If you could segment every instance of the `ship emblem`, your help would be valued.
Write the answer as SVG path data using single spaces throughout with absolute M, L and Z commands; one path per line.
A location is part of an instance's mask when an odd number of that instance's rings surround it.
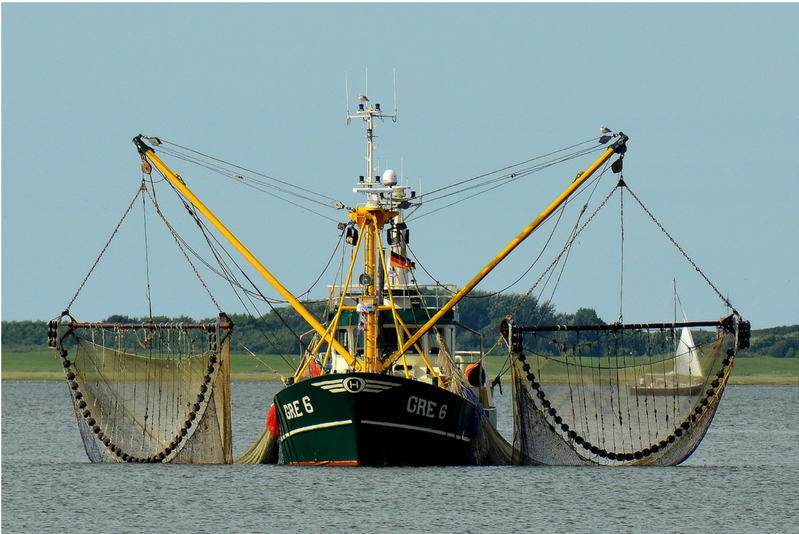
M 357 393 L 363 390 L 365 382 L 362 378 L 358 377 L 350 377 L 343 380 L 343 386 L 348 392 L 353 393 Z
M 366 379 L 356 376 L 350 376 L 343 378 L 319 382 L 312 384 L 316 387 L 319 387 L 331 393 L 341 393 L 345 392 L 354 393 L 358 393 L 362 392 L 369 393 L 378 393 L 400 385 L 395 383 L 386 381 L 370 379 Z

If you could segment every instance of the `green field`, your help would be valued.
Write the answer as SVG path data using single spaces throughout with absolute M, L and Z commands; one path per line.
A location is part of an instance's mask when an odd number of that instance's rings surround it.
M 2 354 L 2 380 L 46 380 L 63 379 L 64 375 L 59 357 L 53 351 L 29 352 L 28 353 L 6 352 Z M 247 354 L 231 354 L 231 372 L 233 380 L 280 380 L 282 375 L 293 375 L 293 367 L 279 356 L 273 355 L 261 356 L 257 359 Z
M 754 384 L 799 385 L 799 358 L 779 358 L 760 357 L 756 358 L 736 358 L 730 381 L 731 384 Z M 2 380 L 56 380 L 64 378 L 60 360 L 52 350 L 26 353 L 6 352 L 2 354 Z M 279 356 L 271 355 L 255 357 L 245 354 L 231 354 L 231 372 L 233 380 L 262 381 L 276 381 L 293 373 L 292 365 Z M 494 377 L 502 369 L 506 357 L 492 356 L 488 358 L 488 377 Z M 503 379 L 508 380 L 507 373 Z

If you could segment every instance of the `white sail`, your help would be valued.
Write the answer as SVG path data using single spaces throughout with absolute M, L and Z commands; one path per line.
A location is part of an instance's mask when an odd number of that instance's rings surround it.
M 698 356 L 698 352 L 693 339 L 690 329 L 685 326 L 682 330 L 681 336 L 677 346 L 674 368 L 674 374 L 684 377 L 695 378 L 700 378 L 703 376 Z

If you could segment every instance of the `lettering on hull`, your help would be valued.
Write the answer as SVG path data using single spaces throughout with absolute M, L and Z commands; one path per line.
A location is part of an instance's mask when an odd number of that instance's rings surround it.
M 306 413 L 311 414 L 314 410 L 312 404 L 308 396 L 304 396 L 301 400 L 295 400 L 287 404 L 283 404 L 282 407 L 284 414 L 287 420 L 295 419 L 301 417 Z M 302 403 L 302 408 L 300 404 L 300 403 Z
M 412 395 L 408 400 L 407 407 L 407 412 L 433 419 L 437 417 L 439 419 L 444 419 L 446 416 L 448 408 L 448 404 L 442 404 L 439 408 L 436 402 L 420 398 Z

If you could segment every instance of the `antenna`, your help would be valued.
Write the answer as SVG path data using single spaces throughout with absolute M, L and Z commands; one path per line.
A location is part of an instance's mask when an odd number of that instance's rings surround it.
M 345 69 L 345 96 L 346 100 L 347 120 L 347 124 L 349 125 L 351 121 L 350 117 L 349 108 L 348 86 L 348 81 L 347 72 Z
M 393 67 L 393 71 L 394 91 L 394 112 L 392 117 L 392 121 L 396 123 L 397 117 L 397 101 L 396 80 L 396 67 Z
M 389 115 L 382 110 L 379 102 L 371 103 L 368 97 L 368 67 L 366 70 L 366 93 L 358 96 L 359 100 L 357 109 L 354 114 L 350 114 L 348 104 L 347 105 L 347 125 L 353 119 L 362 119 L 366 124 L 367 154 L 366 156 L 367 168 L 365 175 L 366 179 L 366 187 L 370 188 L 378 182 L 374 179 L 374 172 L 375 168 L 373 164 L 374 160 L 373 152 L 376 147 L 373 140 L 377 137 L 374 133 L 374 119 L 392 118 L 392 122 L 396 122 L 396 72 L 394 72 L 395 109 L 393 114 Z M 373 194 L 369 201 L 378 202 L 376 194 Z M 345 70 L 345 84 L 349 84 L 348 83 Z

